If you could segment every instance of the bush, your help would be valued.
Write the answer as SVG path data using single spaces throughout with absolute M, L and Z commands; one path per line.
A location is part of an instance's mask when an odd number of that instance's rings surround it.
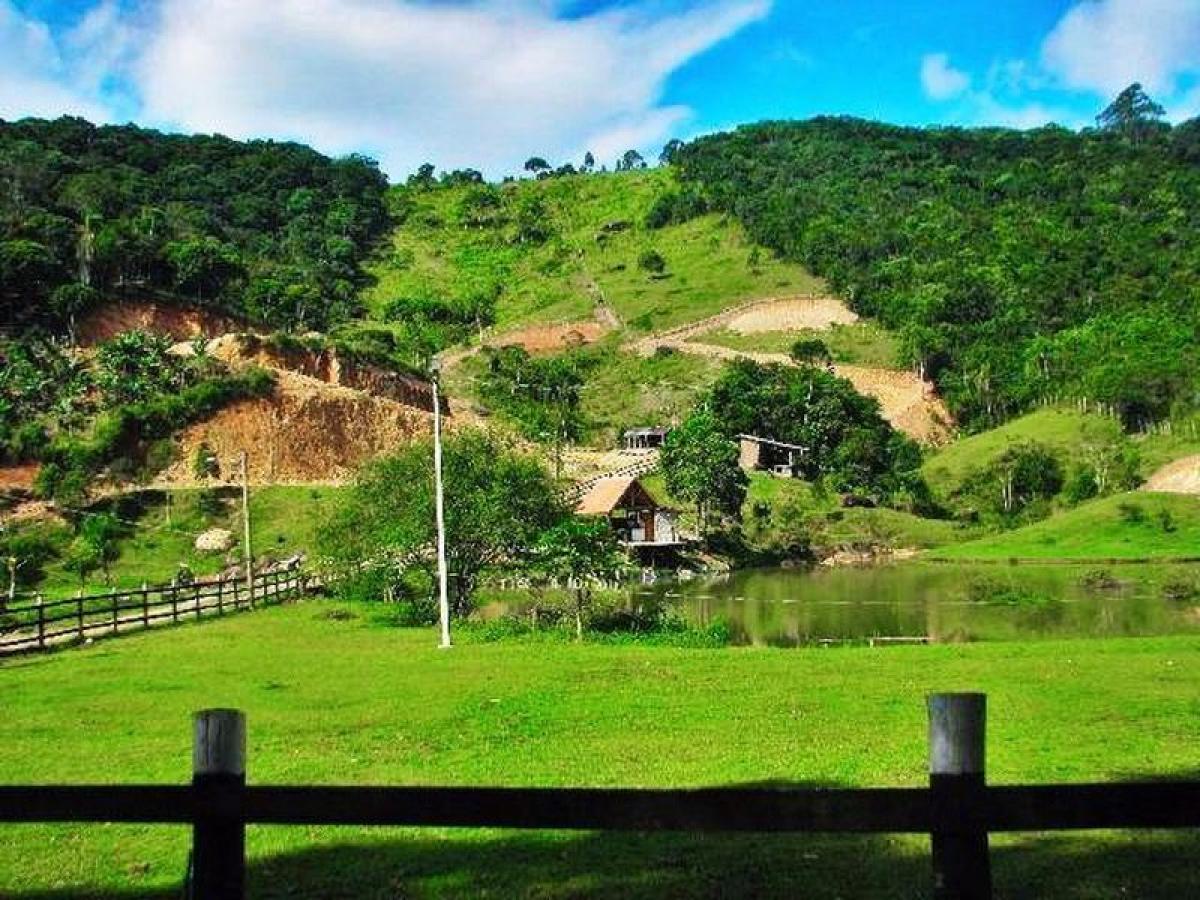
M 645 271 L 655 274 L 660 274 L 664 272 L 667 266 L 665 258 L 654 249 L 647 249 L 640 254 L 638 260 L 638 266 Z

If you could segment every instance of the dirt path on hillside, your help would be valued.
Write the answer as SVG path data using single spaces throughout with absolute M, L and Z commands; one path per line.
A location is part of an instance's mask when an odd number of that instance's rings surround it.
M 1141 489 L 1146 491 L 1196 495 L 1200 495 L 1200 455 L 1194 455 L 1171 462 L 1159 469 L 1149 477 Z

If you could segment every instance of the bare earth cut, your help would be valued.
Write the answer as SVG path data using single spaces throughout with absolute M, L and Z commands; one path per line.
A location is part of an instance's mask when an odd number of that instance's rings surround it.
M 1200 495 L 1200 455 L 1193 455 L 1172 462 L 1164 466 L 1151 475 L 1142 487 L 1143 491 L 1196 495 Z

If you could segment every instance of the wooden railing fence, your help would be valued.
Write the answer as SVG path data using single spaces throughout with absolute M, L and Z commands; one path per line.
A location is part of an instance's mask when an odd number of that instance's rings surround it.
M 246 786 L 245 715 L 238 710 L 209 710 L 196 714 L 191 786 L 0 786 L 0 822 L 100 822 L 191 823 L 193 830 L 188 896 L 197 900 L 239 900 L 245 895 L 245 828 L 247 824 L 469 827 L 704 832 L 926 833 L 932 837 L 932 890 L 935 900 L 988 900 L 993 894 L 987 835 L 992 832 L 1094 829 L 1200 828 L 1200 781 L 1018 786 L 989 786 L 985 780 L 984 752 L 985 698 L 982 694 L 942 694 L 929 696 L 929 787 L 872 789 L 724 788 L 694 790 Z
M 299 566 L 257 573 L 250 584 L 241 576 L 163 585 L 55 600 L 41 601 L 10 606 L 0 616 L 0 655 L 40 650 L 97 637 L 126 633 L 162 624 L 173 624 L 281 603 L 295 598 L 307 590 L 313 581 Z

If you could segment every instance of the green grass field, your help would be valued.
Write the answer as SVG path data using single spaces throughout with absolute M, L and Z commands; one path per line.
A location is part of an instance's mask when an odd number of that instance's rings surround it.
M 189 775 L 190 712 L 217 705 L 242 707 L 249 715 L 249 779 L 254 783 L 699 786 L 771 782 L 837 785 L 919 785 L 925 780 L 925 693 L 974 688 L 989 692 L 989 771 L 992 782 L 1061 782 L 1194 774 L 1200 726 L 1195 707 L 1200 647 L 1194 639 L 1174 638 L 799 651 L 756 649 L 702 650 L 541 642 L 462 643 L 451 652 L 437 651 L 433 631 L 384 628 L 362 607 L 347 621 L 329 619 L 330 604 L 312 603 L 96 644 L 89 648 L 0 664 L 6 714 L 0 721 L 0 776 L 4 782 L 183 782 Z M 386 830 L 309 827 L 249 829 L 253 897 L 632 897 L 769 896 L 910 898 L 927 896 L 927 843 L 921 839 L 710 837 Z M 0 826 L 0 895 L 8 897 L 171 897 L 185 866 L 186 829 L 143 826 Z M 998 897 L 1179 897 L 1193 884 L 1196 837 L 1093 835 L 995 840 Z
M 1200 558 L 1200 498 L 1182 495 L 1142 492 L 1132 492 L 1094 500 L 1027 526 L 965 543 L 938 549 L 933 555 L 939 558 L 962 560 L 1045 559 L 1081 560 L 1184 559 Z
M 377 316 L 393 298 L 409 296 L 461 297 L 500 289 L 496 328 L 500 330 L 525 324 L 590 319 L 595 302 L 602 296 L 628 326 L 638 331 L 649 331 L 703 318 L 748 298 L 819 291 L 822 283 L 798 266 L 777 260 L 768 250 L 755 251 L 738 224 L 714 214 L 654 231 L 645 227 L 643 220 L 657 197 L 673 188 L 673 175 L 667 168 L 645 171 L 503 184 L 504 219 L 482 229 L 461 224 L 459 209 L 468 188 L 448 188 L 409 194 L 413 206 L 391 242 L 370 268 L 377 283 L 364 294 L 367 307 Z M 512 239 L 512 210 L 534 197 L 545 202 L 550 238 L 542 244 L 522 244 Z M 666 260 L 666 271 L 657 277 L 637 266 L 640 253 L 653 249 Z

